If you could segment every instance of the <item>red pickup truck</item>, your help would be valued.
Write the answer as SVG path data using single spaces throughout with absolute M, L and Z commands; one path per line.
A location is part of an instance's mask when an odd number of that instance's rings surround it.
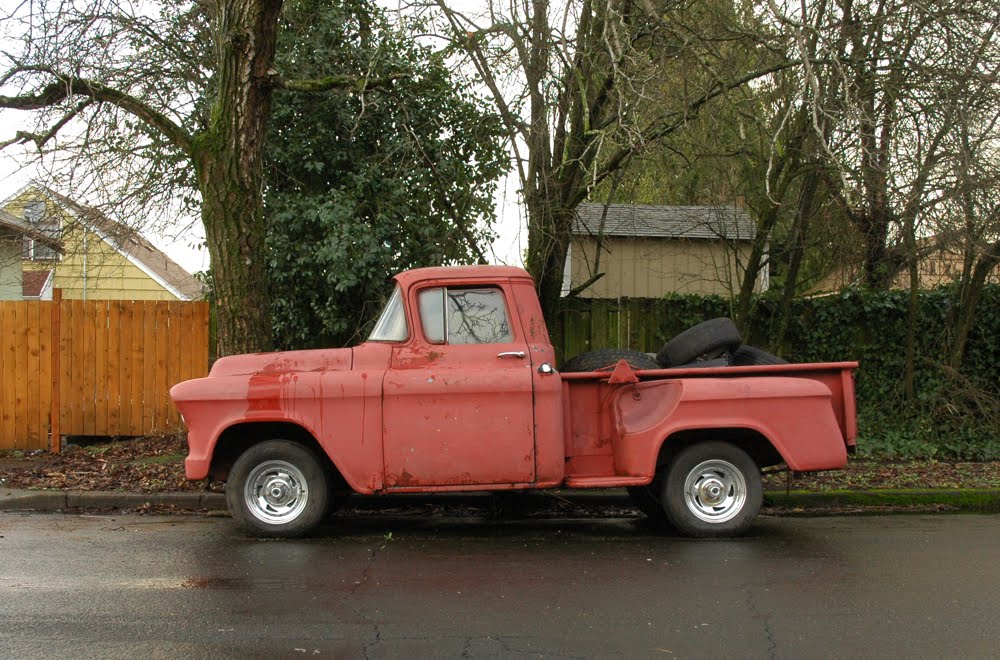
M 691 536 L 731 536 L 747 530 L 762 504 L 761 467 L 785 463 L 792 472 L 843 468 L 856 434 L 852 372 L 858 363 L 717 365 L 720 359 L 665 369 L 644 354 L 625 351 L 599 351 L 574 360 L 576 372 L 556 371 L 554 353 L 531 278 L 523 269 L 496 266 L 415 269 L 395 276 L 396 288 L 367 341 L 356 347 L 231 356 L 216 361 L 207 377 L 179 383 L 170 391 L 188 427 L 187 478 L 227 480 L 227 503 L 234 518 L 253 534 L 291 537 L 307 533 L 350 493 L 364 494 L 563 488 L 627 488 L 641 509 Z

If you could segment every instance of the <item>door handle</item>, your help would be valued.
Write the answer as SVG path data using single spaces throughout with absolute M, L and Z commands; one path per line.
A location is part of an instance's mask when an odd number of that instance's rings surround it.
M 524 351 L 511 351 L 509 352 L 502 352 L 497 355 L 498 359 L 511 357 L 521 359 L 523 359 L 526 355 Z

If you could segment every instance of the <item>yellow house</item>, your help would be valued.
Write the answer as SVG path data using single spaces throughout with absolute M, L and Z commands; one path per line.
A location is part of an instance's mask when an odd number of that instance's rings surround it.
M 657 298 L 672 292 L 727 295 L 739 290 L 745 263 L 756 235 L 756 224 L 744 209 L 737 206 L 657 206 L 622 204 L 584 203 L 579 205 L 564 271 L 563 296 L 573 292 L 581 297 L 602 298 L 636 297 Z M 766 268 L 755 288 L 759 291 L 767 289 Z
M 15 300 L 22 300 L 25 287 L 24 275 L 22 271 L 23 241 L 28 240 L 36 241 L 42 249 L 49 248 L 55 256 L 61 252 L 61 245 L 58 240 L 36 231 L 27 225 L 20 219 L 0 209 L 0 301 Z M 37 277 L 28 285 L 41 288 L 36 281 L 42 279 Z
M 60 288 L 64 299 L 196 300 L 204 295 L 201 283 L 148 241 L 135 229 L 112 220 L 96 209 L 82 205 L 41 185 L 31 184 L 4 201 L 0 207 L 32 229 L 36 238 L 25 233 L 22 243 L 25 287 L 41 282 L 42 290 L 23 291 L 26 298 L 51 298 L 51 288 Z M 38 240 L 38 234 L 58 240 L 62 254 L 48 241 Z M 50 276 L 39 275 L 39 271 L 51 271 Z

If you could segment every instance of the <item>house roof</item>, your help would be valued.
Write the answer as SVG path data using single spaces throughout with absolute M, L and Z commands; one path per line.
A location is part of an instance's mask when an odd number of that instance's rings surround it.
M 662 206 L 619 204 L 609 204 L 603 230 L 604 236 L 703 239 L 752 240 L 756 235 L 756 224 L 744 209 L 736 206 Z M 574 235 L 599 235 L 605 203 L 582 203 L 577 208 L 577 215 L 573 230 Z
M 107 243 L 151 277 L 180 298 L 190 300 L 201 297 L 204 293 L 203 285 L 189 273 L 146 239 L 135 229 L 109 218 L 97 209 L 83 205 L 40 184 L 32 183 L 14 196 L 28 189 L 34 189 L 60 205 L 78 220 L 92 229 Z
M 51 278 L 53 273 L 52 269 L 46 269 L 34 271 L 23 271 L 22 298 L 40 298 Z
M 0 208 L 0 229 L 8 230 L 15 233 L 26 236 L 51 247 L 55 250 L 61 253 L 62 249 L 61 243 L 58 239 L 38 231 L 27 224 L 24 220 L 5 211 Z

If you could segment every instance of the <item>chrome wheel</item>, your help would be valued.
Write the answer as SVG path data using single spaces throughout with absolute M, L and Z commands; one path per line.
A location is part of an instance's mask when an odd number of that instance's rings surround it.
M 715 459 L 702 462 L 689 472 L 684 483 L 683 494 L 684 502 L 688 510 L 698 519 L 710 523 L 723 523 L 732 519 L 742 511 L 747 500 L 747 483 L 741 471 L 734 465 L 725 460 Z
M 246 478 L 244 489 L 244 500 L 247 510 L 256 518 L 268 524 L 275 525 L 286 524 L 298 518 L 305 508 L 309 499 L 309 492 L 305 478 L 301 470 L 291 463 L 280 460 L 268 460 L 257 465 Z

